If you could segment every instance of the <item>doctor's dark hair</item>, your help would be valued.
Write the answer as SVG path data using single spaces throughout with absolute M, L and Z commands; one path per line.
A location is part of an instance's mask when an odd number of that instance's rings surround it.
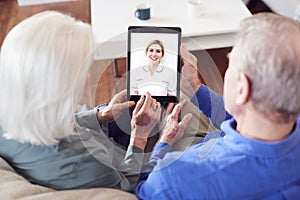
M 146 54 L 148 50 L 151 45 L 156 44 L 157 44 L 161 47 L 162 51 L 162 56 L 164 56 L 164 47 L 163 43 L 159 40 L 154 40 L 152 41 L 147 45 L 145 53 L 146 51 Z

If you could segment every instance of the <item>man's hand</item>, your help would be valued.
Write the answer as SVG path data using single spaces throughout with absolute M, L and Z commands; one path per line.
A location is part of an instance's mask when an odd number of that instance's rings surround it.
M 132 127 L 130 144 L 138 147 L 142 149 L 144 149 L 146 145 L 148 136 L 159 121 L 160 120 L 161 112 L 161 106 L 159 102 L 152 98 L 148 92 L 147 92 L 145 96 L 141 96 L 141 97 L 133 111 L 131 123 L 131 127 Z
M 192 114 L 188 114 L 184 116 L 182 120 L 179 123 L 179 115 L 181 110 L 185 103 L 185 101 L 182 101 L 174 107 L 174 104 L 169 104 L 166 110 L 166 114 L 163 120 L 162 119 L 163 122 L 161 128 L 162 128 L 160 136 L 159 142 L 166 142 L 172 145 L 180 139 L 182 138 L 185 129 L 191 120 L 192 118 Z
M 182 74 L 181 81 L 181 90 L 187 95 L 191 97 L 192 96 L 187 94 L 192 94 L 192 95 L 200 88 L 201 84 L 201 82 L 199 78 L 199 73 L 197 69 L 197 58 L 187 50 L 185 45 L 183 44 L 182 44 L 180 49 L 181 55 L 182 66 L 181 73 Z
M 124 111 L 134 107 L 135 103 L 134 101 L 127 101 L 126 97 L 127 93 L 126 90 L 124 90 L 119 93 L 115 95 L 114 96 L 110 102 L 107 107 L 102 110 L 98 112 L 98 120 L 102 123 L 108 123 L 113 121 L 117 119 Z

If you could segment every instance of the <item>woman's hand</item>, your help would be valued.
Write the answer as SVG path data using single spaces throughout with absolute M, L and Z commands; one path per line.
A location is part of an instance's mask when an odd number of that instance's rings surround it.
M 131 137 L 130 144 L 138 147 L 142 149 L 144 149 L 146 145 L 148 136 L 156 125 L 157 125 L 160 119 L 161 115 L 161 106 L 159 102 L 152 98 L 148 92 L 147 92 L 145 96 L 143 95 L 137 103 L 132 115 L 131 126 L 132 130 L 131 133 Z
M 159 142 L 166 142 L 172 145 L 180 139 L 181 139 L 185 129 L 191 120 L 192 118 L 192 114 L 188 114 L 184 116 L 180 122 L 179 121 L 179 115 L 181 110 L 185 103 L 185 101 L 182 101 L 174 107 L 174 104 L 169 104 L 166 110 L 166 113 L 164 118 L 160 127 L 162 128 L 160 136 Z
M 108 123 L 113 121 L 117 119 L 124 111 L 134 107 L 135 103 L 134 101 L 127 101 L 126 94 L 127 96 L 127 94 L 126 90 L 124 90 L 119 93 L 115 95 L 114 96 L 110 102 L 107 107 L 102 110 L 98 112 L 98 118 L 99 122 L 104 123 Z

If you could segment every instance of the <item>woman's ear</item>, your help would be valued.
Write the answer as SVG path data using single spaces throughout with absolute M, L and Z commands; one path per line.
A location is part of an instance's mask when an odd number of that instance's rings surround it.
M 240 73 L 238 81 L 238 94 L 236 100 L 236 104 L 238 105 L 242 105 L 248 102 L 250 98 L 251 92 L 251 82 L 249 78 L 246 74 L 242 73 Z

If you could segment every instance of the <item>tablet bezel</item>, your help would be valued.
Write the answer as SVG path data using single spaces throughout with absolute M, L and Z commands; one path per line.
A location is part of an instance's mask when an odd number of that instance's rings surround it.
M 127 57 L 127 77 L 126 75 L 127 81 L 127 99 L 131 101 L 137 101 L 140 99 L 140 95 L 131 95 L 130 78 L 130 74 L 131 52 L 131 42 L 132 38 L 131 37 L 132 33 L 160 33 L 173 34 L 177 34 L 178 36 L 177 58 L 177 81 L 176 96 L 151 96 L 154 98 L 158 101 L 162 103 L 175 102 L 179 102 L 180 96 L 180 68 L 181 70 L 180 61 L 180 56 L 181 34 L 181 28 L 179 27 L 170 27 L 148 26 L 129 26 L 128 28 Z

